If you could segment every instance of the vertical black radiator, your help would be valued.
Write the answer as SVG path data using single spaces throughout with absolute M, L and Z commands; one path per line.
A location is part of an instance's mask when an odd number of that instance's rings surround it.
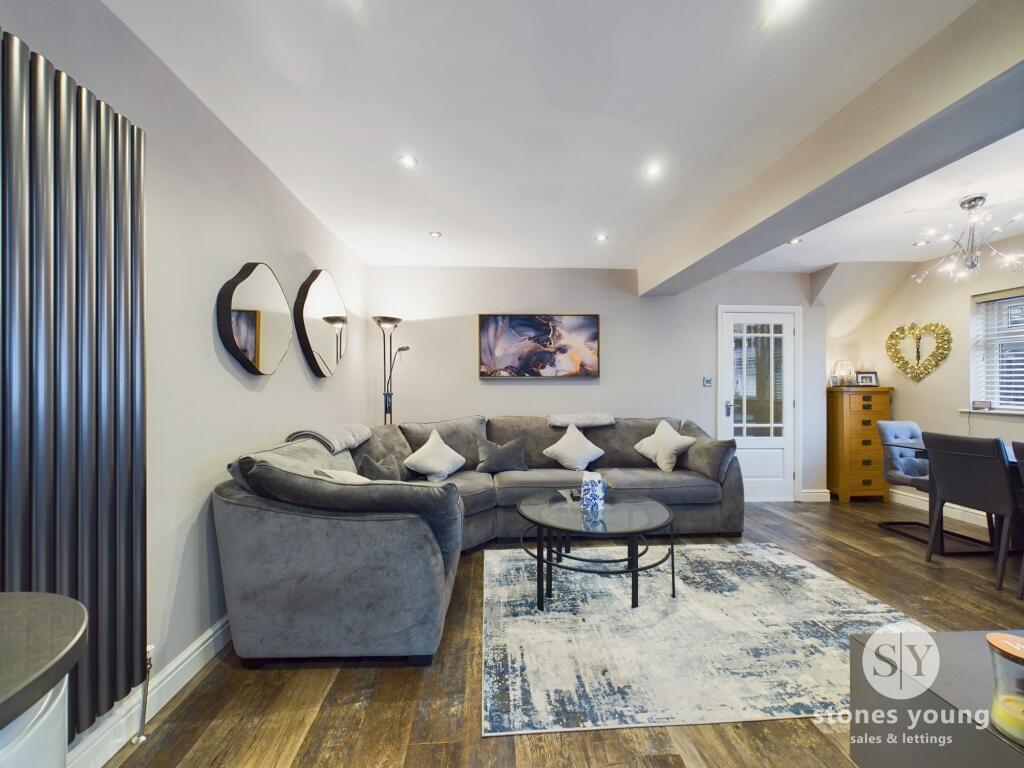
M 82 731 L 144 678 L 146 633 L 146 516 L 144 316 L 144 135 L 140 129 L 12 35 L 4 33 L 0 61 L 0 329 L 0 590 L 58 592 L 81 600 L 90 612 L 86 654 L 70 677 L 70 734 Z

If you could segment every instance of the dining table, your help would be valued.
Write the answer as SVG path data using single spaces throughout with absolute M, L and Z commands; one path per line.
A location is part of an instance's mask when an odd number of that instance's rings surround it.
M 993 555 L 994 549 L 992 542 L 944 529 L 937 542 L 935 554 L 944 555 Z M 932 501 L 936 498 L 934 473 L 929 472 L 928 509 L 929 520 L 927 524 L 915 521 L 889 521 L 879 524 L 881 527 L 908 538 L 927 544 L 936 516 Z M 927 458 L 927 448 L 921 438 L 894 439 L 882 439 L 883 447 L 901 448 L 914 451 L 917 458 Z M 1024 530 L 1019 523 L 1012 533 L 1011 549 L 1016 550 L 1024 547 Z M 1009 445 L 1004 440 L 1002 444 L 1009 463 L 1017 469 L 1018 463 Z

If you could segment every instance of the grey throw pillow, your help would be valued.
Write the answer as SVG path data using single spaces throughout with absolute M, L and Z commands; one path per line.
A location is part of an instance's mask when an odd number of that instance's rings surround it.
M 366 454 L 359 456 L 357 462 L 357 473 L 371 480 L 401 480 L 399 464 L 393 455 L 387 454 L 377 458 L 371 455 Z
M 478 449 L 481 460 L 475 469 L 479 472 L 494 473 L 505 471 L 523 471 L 528 469 L 525 457 L 525 446 L 523 438 L 516 438 L 502 445 L 484 439 L 478 441 Z

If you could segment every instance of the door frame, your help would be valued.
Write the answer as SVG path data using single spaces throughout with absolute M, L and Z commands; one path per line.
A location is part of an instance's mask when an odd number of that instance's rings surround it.
M 717 309 L 716 371 L 714 431 L 718 439 L 731 439 L 731 435 L 719 435 L 720 414 L 718 409 L 722 407 L 722 352 L 724 333 L 723 323 L 725 314 L 730 313 L 757 312 L 787 314 L 793 315 L 794 331 L 794 349 L 793 398 L 796 404 L 793 409 L 794 449 L 793 464 L 794 469 L 793 490 L 793 499 L 798 502 L 802 497 L 803 475 L 801 458 L 803 445 L 802 422 L 802 403 L 801 396 L 803 344 L 802 305 L 730 305 L 719 304 Z

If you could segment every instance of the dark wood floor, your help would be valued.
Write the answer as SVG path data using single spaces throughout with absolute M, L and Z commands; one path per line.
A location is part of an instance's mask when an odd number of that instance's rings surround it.
M 481 738 L 482 551 L 462 559 L 442 643 L 432 668 L 327 663 L 274 663 L 256 671 L 243 667 L 228 647 L 150 723 L 150 739 L 140 747 L 127 746 L 112 760 L 111 766 L 344 766 L 348 768 L 367 766 L 507 766 L 547 768 L 569 766 L 665 766 L 701 768 L 740 766 L 849 766 L 847 731 L 797 719 L 732 724 L 646 728 Z M 1024 627 L 1024 601 L 1014 600 L 1012 587 L 996 593 L 992 585 L 995 564 L 985 557 L 938 558 L 931 565 L 923 562 L 923 546 L 877 529 L 875 523 L 893 516 L 922 519 L 922 513 L 879 503 L 831 504 L 749 504 L 744 541 L 776 543 L 938 630 Z M 1011 559 L 1014 586 L 1019 560 Z

